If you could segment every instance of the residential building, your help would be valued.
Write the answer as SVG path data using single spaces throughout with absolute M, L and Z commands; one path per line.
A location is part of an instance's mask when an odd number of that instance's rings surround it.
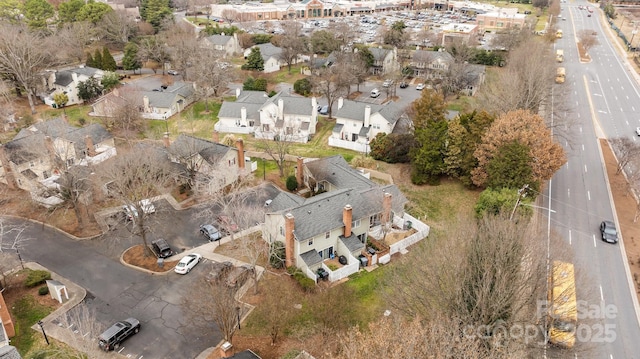
M 251 169 L 250 159 L 245 158 L 243 141 L 239 139 L 234 148 L 216 142 L 187 135 L 181 133 L 174 142 L 169 143 L 168 137 L 164 137 L 170 161 L 179 164 L 184 168 L 181 172 L 185 174 L 196 192 L 212 194 L 235 182 L 242 176 L 248 174 Z
M 382 75 L 390 73 L 399 69 L 400 65 L 397 58 L 397 48 L 390 49 L 386 49 L 381 47 L 370 47 L 369 50 L 373 56 L 374 60 L 373 64 L 369 69 L 370 73 L 374 75 Z
M 413 54 L 409 65 L 413 71 L 415 77 L 421 77 L 426 79 L 441 78 L 443 75 L 454 61 L 453 57 L 446 51 L 415 50 Z
M 226 35 L 222 34 L 209 36 L 204 38 L 204 42 L 218 52 L 220 52 L 225 57 L 232 57 L 241 53 L 242 53 L 242 49 L 239 43 L 236 32 L 232 35 Z
M 191 82 L 177 81 L 169 85 L 164 85 L 157 89 L 148 90 L 137 87 L 134 85 L 126 85 L 120 88 L 115 89 L 110 93 L 100 98 L 92 104 L 91 116 L 106 117 L 111 117 L 115 116 L 122 106 L 128 103 L 134 105 L 139 109 L 140 113 L 143 118 L 164 120 L 182 111 L 195 100 L 195 84 Z
M 338 100 L 338 108 L 334 115 L 336 122 L 329 140 L 329 146 L 343 148 L 365 153 L 369 151 L 369 141 L 373 139 L 378 133 L 393 133 L 399 120 L 403 118 L 408 119 L 404 110 L 393 103 L 389 102 L 383 105 L 347 100 L 340 98 Z
M 339 155 L 331 157 L 307 161 L 299 157 L 296 169 L 296 177 L 300 187 L 304 187 L 317 194 L 309 198 L 303 198 L 284 191 L 274 198 L 268 207 L 263 228 L 263 237 L 269 244 L 279 240 L 285 244 L 286 266 L 299 268 L 312 279 L 317 279 L 320 272 L 329 273 L 329 281 L 336 281 L 358 271 L 367 244 L 367 240 L 384 226 L 402 229 L 409 217 L 417 225 L 427 227 L 413 218 L 404 214 L 404 206 L 407 200 L 395 185 L 379 185 L 367 178 L 364 173 L 350 167 L 343 157 Z M 334 271 L 325 265 L 325 261 L 340 257 L 344 266 Z M 428 231 L 420 230 L 412 239 L 412 243 L 422 239 Z M 386 254 L 379 257 L 382 261 L 390 259 Z
M 82 65 L 78 67 L 64 70 L 57 70 L 49 72 L 43 79 L 44 91 L 40 96 L 46 105 L 56 107 L 53 97 L 58 93 L 63 93 L 67 95 L 68 99 L 66 106 L 77 104 L 81 104 L 85 101 L 79 97 L 78 87 L 79 83 L 83 82 L 91 78 L 95 78 L 99 80 L 104 76 L 103 70 L 98 69 Z
M 113 137 L 101 124 L 92 124 L 79 128 L 69 125 L 61 117 L 36 124 L 21 130 L 15 138 L 0 147 L 0 182 L 7 184 L 10 188 L 19 188 L 36 194 L 47 188 L 56 188 L 55 181 L 59 178 L 60 174 L 73 166 L 85 166 L 97 164 L 117 154 Z
M 317 102 L 315 97 L 308 98 L 280 93 L 270 98 L 265 92 L 255 91 L 243 91 L 236 89 L 236 102 L 224 101 L 218 115 L 219 120 L 214 127 L 216 131 L 234 133 L 253 133 L 256 138 L 274 139 L 276 135 L 289 141 L 306 143 L 316 132 L 317 118 Z
M 263 73 L 269 73 L 279 71 L 283 67 L 288 66 L 286 61 L 282 57 L 282 48 L 276 46 L 270 43 L 263 44 L 259 44 L 245 50 L 244 53 L 245 60 L 249 55 L 253 48 L 258 48 L 264 63 L 264 68 Z M 299 55 L 293 62 L 292 64 L 296 64 L 303 61 L 303 56 Z
M 523 14 L 519 14 L 517 8 L 499 8 L 495 11 L 479 14 L 476 17 L 476 24 L 477 24 L 479 33 L 483 33 L 486 31 L 495 31 L 506 30 L 516 28 L 523 28 L 525 25 L 527 15 Z
M 0 294 L 0 348 L 9 344 L 9 339 L 15 336 L 15 331 L 14 324 L 11 317 L 7 306 L 1 291 Z
M 461 90 L 461 93 L 468 96 L 474 96 L 481 85 L 484 84 L 486 76 L 486 65 L 468 64 L 465 67 L 467 86 Z

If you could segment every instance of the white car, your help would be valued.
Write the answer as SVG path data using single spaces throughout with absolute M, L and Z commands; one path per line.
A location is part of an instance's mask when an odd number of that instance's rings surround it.
M 374 88 L 370 93 L 370 97 L 374 98 L 378 98 L 376 97 L 380 96 L 380 91 L 376 88 Z
M 174 70 L 169 70 L 166 72 L 170 75 L 176 76 L 179 75 L 178 71 Z
M 635 131 L 638 136 L 640 136 L 640 127 L 637 127 Z
M 422 84 L 418 84 L 416 87 L 416 90 L 423 90 L 425 88 L 425 84 L 421 83 Z
M 194 268 L 201 260 L 202 256 L 196 253 L 192 253 L 194 254 L 189 254 L 183 257 L 179 262 L 174 269 L 175 272 L 179 274 L 186 274 L 190 272 L 190 270 Z

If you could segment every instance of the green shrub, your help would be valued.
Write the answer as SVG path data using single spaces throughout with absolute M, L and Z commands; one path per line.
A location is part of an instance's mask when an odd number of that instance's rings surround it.
M 287 177 L 286 182 L 286 188 L 290 191 L 295 191 L 298 187 L 298 185 L 296 177 L 293 175 L 291 175 Z
M 307 78 L 296 80 L 293 87 L 295 92 L 303 96 L 308 96 L 311 94 L 312 86 L 310 82 Z
M 312 292 L 316 289 L 316 285 L 315 281 L 307 277 L 303 277 L 298 280 L 298 282 L 301 286 L 304 291 L 307 292 Z
M 45 295 L 49 294 L 49 291 L 48 286 L 43 286 L 38 289 L 38 294 L 42 296 Z
M 374 159 L 370 157 L 366 157 L 359 155 L 355 156 L 354 156 L 350 163 L 353 167 L 357 167 L 373 169 L 376 167 L 376 163 Z
M 47 271 L 41 270 L 33 270 L 35 271 L 30 271 L 30 272 L 27 277 L 24 284 L 28 287 L 30 288 L 35 287 L 42 284 L 47 280 L 51 279 L 51 273 Z

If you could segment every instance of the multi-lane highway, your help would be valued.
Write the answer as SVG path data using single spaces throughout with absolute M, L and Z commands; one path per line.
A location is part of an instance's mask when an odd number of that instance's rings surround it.
M 556 42 L 555 47 L 564 51 L 567 78 L 564 84 L 554 85 L 555 102 L 555 120 L 568 122 L 568 137 L 559 139 L 566 148 L 568 162 L 553 178 L 543 194 L 545 207 L 556 212 L 548 212 L 551 232 L 560 236 L 572 254 L 577 268 L 576 282 L 581 309 L 590 308 L 590 312 L 580 311 L 576 348 L 571 351 L 570 357 L 593 358 L 640 358 L 640 329 L 635 291 L 632 287 L 623 244 L 613 245 L 600 241 L 599 224 L 604 219 L 616 220 L 597 138 L 635 137 L 635 128 L 640 126 L 640 94 L 638 85 L 606 35 L 608 25 L 596 9 L 590 17 L 588 10 L 580 10 L 579 6 L 594 6 L 584 1 L 562 3 L 562 14 L 567 20 L 558 21 L 558 27 L 564 31 L 564 37 Z M 590 49 L 591 62 L 581 64 L 576 46 L 578 33 L 582 30 L 594 30 L 597 34 L 599 44 Z M 558 246 L 551 246 L 551 258 L 566 256 Z M 561 353 L 551 350 L 548 357 L 566 356 L 566 351 Z

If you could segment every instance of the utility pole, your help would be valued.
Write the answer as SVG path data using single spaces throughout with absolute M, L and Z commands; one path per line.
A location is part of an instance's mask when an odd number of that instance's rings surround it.
M 510 221 L 513 220 L 513 217 L 518 206 L 519 206 L 522 197 L 526 196 L 526 191 L 528 188 L 529 187 L 528 184 L 525 184 L 522 188 L 518 190 L 518 197 L 515 205 L 509 219 Z

